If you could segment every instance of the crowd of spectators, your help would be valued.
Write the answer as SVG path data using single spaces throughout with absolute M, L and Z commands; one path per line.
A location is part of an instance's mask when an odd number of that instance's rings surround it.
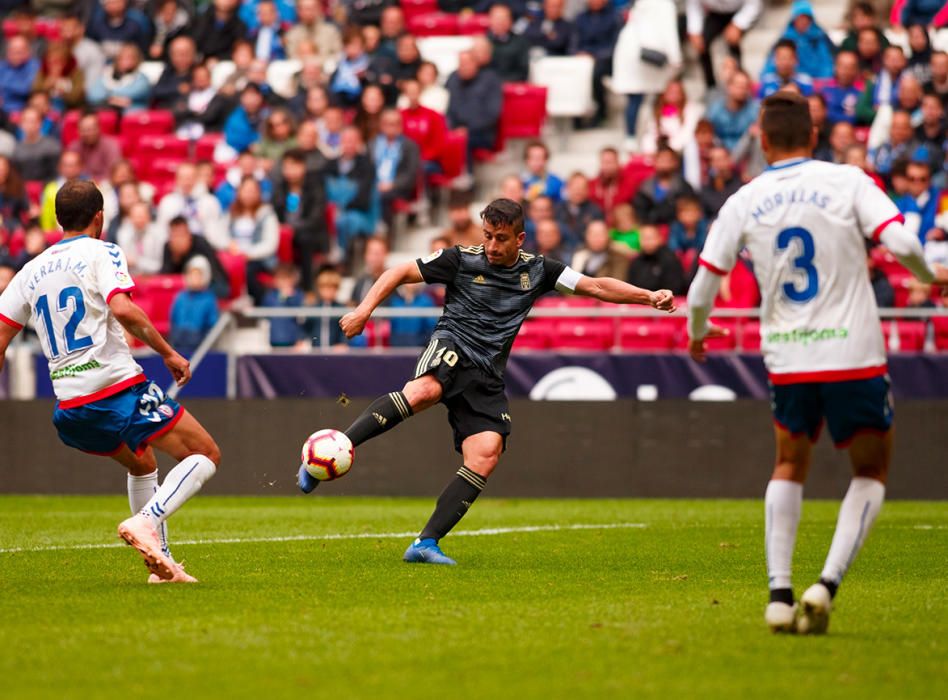
M 617 276 L 635 283 L 685 293 L 711 223 L 728 195 L 766 168 L 756 123 L 760 99 L 777 90 L 795 90 L 808 97 L 819 134 L 816 158 L 860 166 L 889 192 L 935 262 L 948 262 L 947 158 L 948 54 L 932 47 L 934 30 L 948 22 L 944 3 L 900 0 L 891 14 L 897 34 L 872 3 L 853 2 L 845 31 L 820 26 L 808 1 L 793 2 L 788 25 L 770 52 L 761 75 L 750 76 L 742 67 L 742 40 L 762 12 L 762 0 L 510 1 L 438 0 L 437 10 L 483 17 L 483 30 L 457 58 L 457 71 L 444 76 L 423 55 L 397 0 L 82 0 L 75 3 L 5 0 L 0 68 L 0 284 L 55 238 L 54 194 L 68 178 L 87 177 L 99 183 L 106 201 L 106 236 L 124 248 L 134 275 L 183 274 L 185 284 L 170 313 L 174 339 L 192 349 L 214 321 L 219 304 L 235 295 L 232 261 L 238 261 L 244 291 L 260 306 L 355 304 L 381 272 L 400 223 L 429 199 L 446 201 L 449 222 L 431 246 L 477 243 L 480 229 L 472 218 L 473 192 L 455 188 L 440 197 L 432 177 L 442 173 L 449 134 L 463 135 L 468 172 L 481 152 L 495 149 L 503 104 L 503 84 L 529 80 L 532 61 L 541 56 L 585 55 L 593 59 L 593 111 L 573 127 L 600 127 L 609 115 L 609 92 L 625 96 L 625 143 L 602 149 L 596 176 L 551 169 L 551 149 L 541 139 L 525 144 L 521 172 L 511 172 L 488 196 L 506 196 L 524 203 L 528 250 L 571 264 L 586 274 Z M 187 150 L 157 178 L 163 151 L 141 151 L 146 139 L 119 128 L 138 114 L 168 119 L 168 136 Z M 277 347 L 344 343 L 334 325 L 283 319 L 271 323 L 271 342 Z M 751 261 L 742 258 L 720 301 L 750 307 L 758 302 Z M 399 319 L 390 330 L 391 345 L 418 345 L 430 329 L 428 320 Z M 410 288 L 393 298 L 392 305 L 422 308 L 440 303 L 439 290 Z M 681 77 L 689 53 L 698 61 L 707 91 L 701 96 L 689 94 Z M 359 273 L 351 300 L 340 300 L 341 273 Z M 873 279 L 879 281 L 879 253 L 869 255 Z

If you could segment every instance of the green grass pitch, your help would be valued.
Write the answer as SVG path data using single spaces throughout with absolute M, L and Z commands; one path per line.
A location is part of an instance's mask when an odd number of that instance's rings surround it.
M 194 586 L 149 586 L 139 556 L 128 547 L 71 548 L 83 544 L 110 544 L 127 506 L 123 497 L 0 497 L 0 696 L 5 698 L 284 697 L 329 698 L 828 698 L 948 698 L 948 503 L 887 503 L 869 541 L 841 590 L 828 637 L 774 637 L 762 623 L 767 590 L 762 549 L 763 505 L 756 501 L 480 500 L 462 524 L 465 531 L 494 529 L 501 532 L 446 538 L 444 548 L 461 563 L 454 568 L 402 564 L 400 558 L 409 537 L 428 517 L 432 501 L 411 499 L 287 498 L 197 498 L 172 519 L 172 539 L 198 542 L 173 548 L 202 583 Z M 795 574 L 798 593 L 817 576 L 831 537 L 838 504 L 807 501 L 798 541 Z M 569 524 L 643 526 L 551 530 Z M 336 540 L 327 535 L 374 535 Z

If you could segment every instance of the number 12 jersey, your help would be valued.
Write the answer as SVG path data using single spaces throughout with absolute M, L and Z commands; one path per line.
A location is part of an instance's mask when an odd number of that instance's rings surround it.
M 117 293 L 131 291 L 134 287 L 124 254 L 116 245 L 84 236 L 65 239 L 52 246 L 28 263 L 13 279 L 0 298 L 0 321 L 20 330 L 31 318 L 48 362 L 53 387 L 62 409 L 83 405 L 112 395 L 144 380 L 142 369 L 131 356 L 122 327 L 111 313 L 108 302 Z
M 800 158 L 776 163 L 728 199 L 714 223 L 698 262 L 712 272 L 723 275 L 733 267 L 742 248 L 748 249 L 761 293 L 761 348 L 773 384 L 819 381 L 841 381 L 879 376 L 886 373 L 885 347 L 875 299 L 867 271 L 865 240 L 876 240 L 890 223 L 903 220 L 895 204 L 858 168 Z

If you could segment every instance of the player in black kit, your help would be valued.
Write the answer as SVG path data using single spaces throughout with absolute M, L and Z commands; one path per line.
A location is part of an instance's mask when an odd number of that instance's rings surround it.
M 355 446 L 388 431 L 409 417 L 441 402 L 447 406 L 457 451 L 463 455 L 463 465 L 439 497 L 434 513 L 420 534 L 403 555 L 406 562 L 456 564 L 441 551 L 437 543 L 457 524 L 481 491 L 504 449 L 511 422 L 503 379 L 508 354 L 521 325 L 537 298 L 555 289 L 566 294 L 574 293 L 613 303 L 649 305 L 659 310 L 674 311 L 674 298 L 669 290 L 647 291 L 612 278 L 589 278 L 556 261 L 528 254 L 521 250 L 525 238 L 522 206 L 507 198 L 492 201 L 481 213 L 485 242 L 480 246 L 448 248 L 386 271 L 376 282 L 360 305 L 339 321 L 348 338 L 360 334 L 373 312 L 399 285 L 423 282 L 447 284 L 445 308 L 428 346 L 418 360 L 413 378 L 401 390 L 378 398 L 345 432 Z M 299 474 L 299 488 L 309 493 L 318 483 L 301 467 Z

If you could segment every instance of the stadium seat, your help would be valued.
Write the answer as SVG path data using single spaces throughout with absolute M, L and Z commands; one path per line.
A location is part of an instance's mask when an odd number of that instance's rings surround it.
M 539 298 L 534 306 L 540 309 L 576 309 L 576 316 L 568 316 L 546 317 L 542 320 L 555 324 L 563 321 L 576 322 L 582 322 L 592 320 L 583 311 L 599 306 L 598 300 L 587 297 L 573 296 L 563 296 L 552 294 Z M 595 319 L 600 321 L 607 319 Z
M 279 242 L 277 254 L 278 260 L 282 263 L 293 264 L 295 260 L 294 246 L 293 243 L 294 233 L 292 227 L 288 225 L 282 225 L 279 230 Z
M 158 83 L 165 68 L 165 64 L 161 61 L 144 61 L 140 66 L 141 71 L 149 82 L 153 88 Z
M 499 129 L 503 140 L 514 138 L 535 138 L 540 136 L 546 117 L 546 88 L 531 85 L 527 83 L 504 83 L 503 88 L 503 103 Z
M 592 319 L 583 321 L 563 320 L 556 324 L 551 346 L 555 349 L 566 350 L 602 351 L 607 349 L 613 345 L 615 334 L 613 324 L 610 320 L 602 319 Z
M 896 336 L 898 340 L 898 346 L 896 349 L 891 327 L 885 328 L 888 332 L 888 345 L 890 350 L 897 350 L 903 352 L 921 352 L 924 348 L 927 331 L 927 325 L 925 321 L 919 320 L 898 320 L 891 323 L 894 323 Z
M 456 130 L 447 132 L 442 152 L 439 159 L 442 169 L 442 173 L 434 173 L 428 176 L 428 182 L 432 185 L 438 187 L 445 187 L 450 186 L 452 180 L 461 175 L 466 170 L 467 146 L 467 136 L 465 131 Z
M 150 158 L 158 157 L 167 158 L 188 159 L 190 142 L 170 135 L 143 134 L 129 141 L 128 147 L 124 149 L 124 154 L 138 153 Z
M 371 348 L 378 347 L 388 347 L 390 343 L 391 329 L 390 322 L 386 319 L 373 319 L 368 322 L 363 332 L 366 339 L 367 346 Z
M 27 197 L 31 204 L 39 204 L 41 195 L 46 183 L 42 181 L 26 181 L 24 184 Z
M 195 159 L 200 162 L 208 162 L 213 161 L 214 152 L 217 146 L 223 139 L 223 135 L 219 133 L 208 133 L 200 137 L 195 144 Z
M 405 18 L 406 22 L 419 15 L 435 13 L 439 11 L 437 0 L 401 0 L 400 4 Z
M 138 278 L 136 288 L 136 300 L 143 297 L 148 299 L 152 309 L 151 318 L 157 330 L 162 334 L 166 334 L 170 328 L 170 311 L 175 297 L 184 287 L 184 275 L 154 275 L 154 276 Z
M 737 349 L 738 341 L 738 320 L 734 318 L 711 318 L 710 323 L 728 330 L 728 335 L 723 337 L 707 338 L 706 343 L 706 349 L 711 352 L 717 352 L 732 351 Z M 677 348 L 683 350 L 687 350 L 690 342 L 684 322 L 679 326 L 677 342 Z
M 458 15 L 458 19 L 457 34 L 464 35 L 477 35 L 486 33 L 489 25 L 488 14 L 476 13 L 474 14 L 466 14 Z
M 513 350 L 543 350 L 549 348 L 551 342 L 549 325 L 539 320 L 526 322 L 522 325 L 513 345 Z
M 741 350 L 755 352 L 759 352 L 761 347 L 760 322 L 754 319 L 747 319 L 742 322 L 739 327 L 739 345 Z
M 64 145 L 69 146 L 78 136 L 78 124 L 81 118 L 82 114 L 79 110 L 73 110 L 66 113 L 63 119 L 61 130 L 61 140 Z M 118 117 L 116 112 L 111 110 L 97 112 L 100 127 L 103 134 L 114 135 L 118 133 Z
M 619 333 L 619 347 L 624 350 L 649 351 L 660 351 L 673 349 L 675 342 L 676 332 L 675 328 L 667 324 L 654 322 L 648 319 L 625 319 L 620 322 Z
M 948 351 L 948 316 L 936 316 L 931 319 L 934 331 L 934 342 L 936 350 Z
M 174 116 L 170 111 L 158 110 L 144 110 L 146 111 L 131 112 L 123 115 L 121 122 L 121 132 L 124 136 L 135 137 L 146 134 L 154 135 L 171 134 L 175 126 Z
M 239 297 L 243 294 L 246 284 L 247 273 L 246 260 L 243 255 L 235 255 L 227 251 L 218 251 L 218 258 L 227 274 L 230 282 L 230 288 L 229 299 L 235 299 Z
M 155 183 L 155 182 L 174 181 L 179 166 L 187 159 L 179 157 L 169 157 L 163 156 L 149 159 L 143 163 L 143 167 L 145 167 L 145 179 L 150 182 Z
M 581 117 L 591 113 L 594 108 L 592 93 L 592 79 L 594 60 L 588 56 L 548 57 L 535 61 L 531 66 L 531 84 L 547 87 L 547 113 L 554 117 Z
M 439 12 L 414 15 L 407 23 L 408 32 L 417 37 L 444 36 L 454 36 L 459 34 L 458 15 Z
M 274 93 L 286 99 L 290 99 L 296 95 L 296 76 L 302 68 L 302 62 L 294 59 L 287 60 L 277 60 L 273 61 L 268 65 L 266 74 L 267 82 L 271 87 Z
M 912 278 L 912 274 L 903 268 L 899 267 L 898 269 L 893 269 L 888 272 L 887 276 L 893 288 L 895 297 L 895 306 L 901 308 L 906 306 L 910 291 L 908 284 Z

